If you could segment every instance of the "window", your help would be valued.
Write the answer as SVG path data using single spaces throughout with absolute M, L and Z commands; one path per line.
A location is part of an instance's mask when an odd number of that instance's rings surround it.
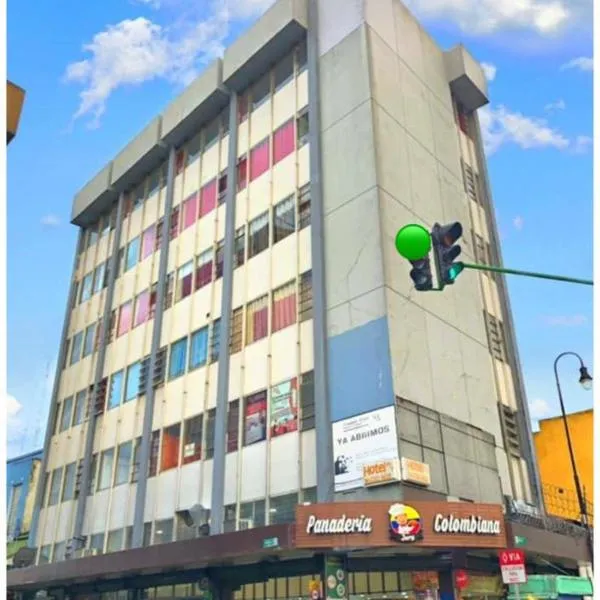
M 132 442 L 128 441 L 119 445 L 117 449 L 117 460 L 115 476 L 115 486 L 123 484 L 129 481 L 132 456 Z
M 234 269 L 244 264 L 245 258 L 245 227 L 243 226 L 236 231 L 234 243 Z
M 200 155 L 200 146 L 201 148 L 200 139 L 200 134 L 198 133 L 189 143 L 187 146 L 187 158 L 186 162 L 188 166 L 190 165 L 198 159 Z
M 85 418 L 86 406 L 86 394 L 85 390 L 77 393 L 75 403 L 73 423 L 73 426 L 80 425 Z
M 312 280 L 312 271 L 307 271 L 300 276 L 300 292 L 299 309 L 300 323 L 313 318 L 313 303 Z
M 248 181 L 247 182 L 248 174 L 248 165 L 247 158 L 248 157 L 244 156 L 238 159 L 237 172 L 237 188 L 238 192 L 246 188 Z
M 211 248 L 200 254 L 197 258 L 195 277 L 195 289 L 198 290 L 212 282 L 213 266 L 213 249 Z
M 179 232 L 179 207 L 175 207 L 172 211 L 171 214 L 169 226 L 169 239 L 172 240 L 176 238 Z
M 134 441 L 133 448 L 132 470 L 131 477 L 131 482 L 134 483 L 138 481 L 139 473 L 140 450 L 141 442 L 141 437 L 139 437 Z
M 223 139 L 229 132 L 229 107 L 226 107 L 221 114 L 220 118 L 221 120 L 221 127 L 220 134 Z
M 156 225 L 155 242 L 154 251 L 159 251 L 161 246 L 163 237 L 163 233 L 164 219 L 160 218 Z
M 202 455 L 202 441 L 203 415 L 198 415 L 186 420 L 184 423 L 184 435 L 182 451 L 182 464 L 187 464 L 201 459 Z
M 98 491 L 106 489 L 111 486 L 114 457 L 114 448 L 101 452 L 100 465 L 98 477 Z
M 132 316 L 132 301 L 129 301 L 121 305 L 119 312 L 117 330 L 117 336 L 119 337 L 129 332 L 131 328 Z
M 152 432 L 150 447 L 150 454 L 148 466 L 148 477 L 154 477 L 157 473 L 158 462 L 160 446 L 160 430 Z
M 65 541 L 54 544 L 53 551 L 53 562 L 55 563 L 65 561 L 66 542 Z
M 56 435 L 59 431 L 59 427 L 61 411 L 62 404 L 58 401 L 55 405 L 55 408 L 52 414 L 52 420 L 53 418 L 51 429 L 52 435 Z
M 208 411 L 206 419 L 206 459 L 212 459 L 214 456 L 215 425 L 215 420 L 216 410 L 213 408 Z
M 211 147 L 217 142 L 219 138 L 220 122 L 219 118 L 215 118 L 204 130 L 204 151 L 208 150 Z
M 160 182 L 161 170 L 157 167 L 150 175 L 148 182 L 148 197 L 150 197 L 158 191 L 160 187 Z
M 295 141 L 294 120 L 293 118 L 287 122 L 276 130 L 273 135 L 273 164 L 276 164 L 294 152 L 296 143 Z
M 229 403 L 227 419 L 227 452 L 234 452 L 238 450 L 239 410 L 239 400 L 235 399 Z
M 479 203 L 478 190 L 475 181 L 475 176 L 471 167 L 461 160 L 462 165 L 463 179 L 463 183 L 465 191 L 470 199 L 475 203 Z
M 48 564 L 50 563 L 51 553 L 52 549 L 50 545 L 46 545 L 41 547 L 39 556 L 37 564 L 39 565 Z
M 177 151 L 175 162 L 176 162 L 175 168 L 176 166 L 176 175 L 179 175 L 183 171 L 185 164 L 185 149 L 181 149 Z
M 275 497 L 270 499 L 269 520 L 269 524 L 273 525 L 293 522 L 295 519 L 295 509 L 298 502 L 298 494 L 296 493 Z
M 290 196 L 277 204 L 274 208 L 273 239 L 274 244 L 284 239 L 296 231 L 296 213 L 295 200 L 294 196 Z
M 216 319 L 212 324 L 211 330 L 210 351 L 210 363 L 216 362 L 219 358 L 220 350 L 220 319 Z
M 20 482 L 19 484 L 13 485 L 11 490 L 7 521 L 7 536 L 11 539 L 19 535 L 21 526 L 18 516 L 19 510 L 19 506 L 22 495 L 23 486 Z
M 307 62 L 307 45 L 305 40 L 296 48 L 296 57 L 297 71 L 297 75 L 299 75 L 306 70 Z
M 99 264 L 94 271 L 93 280 L 93 294 L 100 292 L 107 284 L 106 262 Z
M 254 527 L 261 527 L 265 525 L 265 500 L 259 500 L 257 501 L 240 504 L 240 529 L 246 529 Z
M 307 504 L 312 504 L 317 503 L 317 487 L 306 488 L 306 489 L 302 490 L 302 503 L 306 505 Z
M 167 470 L 178 467 L 180 450 L 180 436 L 181 428 L 179 423 L 163 429 L 161 456 L 161 472 Z
M 97 467 L 98 457 L 97 453 L 92 455 L 92 460 L 90 468 L 90 475 L 88 485 L 87 495 L 93 495 L 95 488 L 95 483 L 97 476 Z
M 490 351 L 493 357 L 502 362 L 507 362 L 507 356 L 505 334 L 502 321 L 501 321 L 486 311 L 484 311 L 484 318 L 486 323 L 486 327 Z
M 208 327 L 205 327 L 191 334 L 190 346 L 189 369 L 191 370 L 195 369 L 206 364 L 208 349 Z
M 50 491 L 48 501 L 48 506 L 52 506 L 56 505 L 59 501 L 62 482 L 63 466 L 53 470 L 52 475 L 50 487 Z
M 188 340 L 186 337 L 172 344 L 170 349 L 169 368 L 169 379 L 174 379 L 184 374 L 186 369 L 187 344 Z
M 230 340 L 229 344 L 230 348 L 230 354 L 234 354 L 241 351 L 243 346 L 243 307 L 239 307 L 232 312 L 230 336 Z
M 215 178 L 202 187 L 200 195 L 200 199 L 199 218 L 203 217 L 213 210 L 216 206 L 217 196 L 217 179 Z
M 72 418 L 73 400 L 73 396 L 66 398 L 63 402 L 61 421 L 60 428 L 60 432 L 67 430 L 71 425 Z
M 127 248 L 125 264 L 125 271 L 132 269 L 137 263 L 139 259 L 140 251 L 140 238 L 136 237 L 128 244 Z
M 309 117 L 308 108 L 306 108 L 298 114 L 296 125 L 297 143 L 297 147 L 300 148 L 305 145 L 308 141 L 309 131 Z
M 260 107 L 263 103 L 269 99 L 271 90 L 271 80 L 270 73 L 271 72 L 267 73 L 260 79 L 257 82 L 252 88 L 252 111 L 253 111 Z
M 152 523 L 150 522 L 146 522 L 145 524 L 144 522 L 143 537 L 143 547 L 147 547 L 150 546 L 151 542 L 152 534 Z
M 266 439 L 266 422 L 267 394 L 266 390 L 247 397 L 244 402 L 244 445 L 247 446 L 262 441 Z
M 72 500 L 75 496 L 76 463 L 74 462 L 69 464 L 65 468 L 65 475 L 63 491 L 62 496 L 62 502 Z
M 456 102 L 456 111 L 457 121 L 460 129 L 465 135 L 469 136 L 469 131 L 468 116 L 466 112 L 464 107 L 458 102 Z
M 215 279 L 219 279 L 223 276 L 224 262 L 224 240 L 221 240 L 217 245 L 215 253 Z
M 307 184 L 300 189 L 298 193 L 298 209 L 299 229 L 302 229 L 310 225 L 311 221 L 311 207 L 310 184 Z
M 122 370 L 115 373 L 111 376 L 110 384 L 110 388 L 108 402 L 108 410 L 118 407 L 121 403 L 122 394 L 123 388 L 123 372 Z
M 136 399 L 140 392 L 141 362 L 136 362 L 128 367 L 127 370 L 125 390 L 125 397 L 124 401 L 127 402 Z
M 238 96 L 238 115 L 239 123 L 241 123 L 247 118 L 248 114 L 248 93 Z
M 90 227 L 88 231 L 88 248 L 95 244 L 98 240 L 98 223 L 96 223 Z
M 488 265 L 492 265 L 491 254 L 491 248 L 489 243 L 485 241 L 482 237 L 477 234 L 472 233 L 473 239 L 473 243 L 475 254 L 476 262 L 481 264 Z M 483 272 L 487 275 L 491 274 L 488 272 Z
M 125 248 L 120 248 L 118 255 L 117 262 L 117 272 L 116 277 L 120 276 L 123 272 L 124 265 L 125 259 Z
M 123 539 L 124 529 L 120 529 L 116 530 L 110 531 L 109 530 L 107 538 L 106 552 L 108 553 L 117 552 L 121 551 L 123 546 Z
M 193 283 L 193 261 L 189 261 L 189 262 L 180 267 L 177 272 L 176 301 L 179 301 L 191 295 L 193 288 L 192 281 Z
M 306 431 L 315 427 L 315 413 L 314 390 L 314 372 L 310 371 L 300 376 L 300 412 L 301 418 L 300 427 L 301 431 Z
M 183 202 L 183 229 L 186 229 L 194 224 L 197 218 L 198 202 L 198 198 L 197 193 L 194 193 Z
M 270 147 L 269 140 L 268 138 L 263 141 L 250 150 L 250 166 L 249 181 L 252 182 L 269 169 L 270 164 Z
M 72 341 L 71 353 L 70 362 L 70 366 L 76 363 L 80 360 L 81 356 L 83 340 L 83 332 L 79 332 L 73 336 Z
M 268 295 L 264 296 L 248 304 L 246 311 L 246 346 L 267 336 L 268 334 Z
M 77 306 L 78 300 L 79 282 L 75 280 L 75 281 L 72 282 L 71 301 L 71 309 L 73 309 Z
M 86 328 L 84 336 L 83 349 L 82 358 L 84 358 L 92 353 L 94 349 L 94 345 L 96 329 L 96 324 L 94 323 Z
M 150 299 L 150 294 L 149 290 L 145 290 L 137 296 L 135 300 L 134 315 L 134 328 L 142 324 L 147 321 L 149 317 Z
M 272 322 L 272 331 L 275 332 L 296 323 L 296 280 L 289 283 L 273 291 Z
M 269 213 L 265 212 L 250 222 L 249 227 L 248 254 L 248 259 L 252 258 L 269 247 Z
M 219 177 L 218 184 L 218 204 L 221 205 L 225 202 L 227 193 L 227 173 L 223 172 Z
M 133 210 L 136 210 L 142 206 L 144 202 L 145 196 L 145 183 L 143 180 L 135 189 L 133 195 L 133 204 L 132 206 Z
M 150 290 L 149 301 L 149 309 L 148 320 L 153 319 L 155 315 L 156 310 L 157 294 L 158 290 L 158 286 L 156 283 L 151 286 Z
M 90 536 L 90 549 L 95 550 L 98 554 L 102 554 L 104 551 L 104 541 L 105 537 L 104 533 L 98 533 Z
M 173 519 L 165 519 L 167 520 L 155 521 L 153 545 L 159 544 L 173 542 L 173 532 L 174 526 Z
M 163 304 L 163 310 L 167 310 L 172 306 L 173 302 L 174 273 L 169 273 L 167 276 L 165 292 Z
M 274 69 L 274 88 L 276 93 L 279 90 L 292 80 L 294 75 L 294 57 L 293 53 L 290 53 L 277 64 Z
M 146 229 L 142 234 L 141 260 L 143 260 L 152 254 L 155 250 L 156 231 L 156 227 L 155 225 Z

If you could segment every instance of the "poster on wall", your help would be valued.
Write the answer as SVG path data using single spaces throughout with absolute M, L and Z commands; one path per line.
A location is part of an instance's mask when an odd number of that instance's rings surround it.
M 270 427 L 271 437 L 276 437 L 293 431 L 297 431 L 298 427 L 297 386 L 297 378 L 292 379 L 274 386 L 271 389 L 270 420 Z
M 332 425 L 333 435 L 335 485 L 335 492 L 346 491 L 364 486 L 363 467 L 386 461 L 398 461 L 398 446 L 395 419 L 395 410 L 394 405 L 336 422 Z
M 267 401 L 266 392 L 261 392 L 246 398 L 245 405 L 244 423 L 245 445 L 249 445 L 266 439 L 266 419 Z

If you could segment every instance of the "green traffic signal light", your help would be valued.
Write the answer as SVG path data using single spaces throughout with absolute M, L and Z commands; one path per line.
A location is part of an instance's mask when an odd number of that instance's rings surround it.
M 453 282 L 455 281 L 460 274 L 464 269 L 464 266 L 462 262 L 457 262 L 459 263 L 454 263 L 448 270 L 448 279 Z

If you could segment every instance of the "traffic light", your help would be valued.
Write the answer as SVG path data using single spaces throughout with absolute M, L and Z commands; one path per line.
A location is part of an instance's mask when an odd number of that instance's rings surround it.
M 430 260 L 428 256 L 420 260 L 410 261 L 413 267 L 410 272 L 410 276 L 415 285 L 415 289 L 419 291 L 430 291 L 433 287 L 433 280 Z
M 462 235 L 463 229 L 460 222 L 456 222 L 442 226 L 436 223 L 433 228 L 431 234 L 433 245 L 434 256 L 438 274 L 438 281 L 440 288 L 453 283 L 464 268 L 463 264 L 455 261 L 461 253 L 461 247 L 456 243 Z

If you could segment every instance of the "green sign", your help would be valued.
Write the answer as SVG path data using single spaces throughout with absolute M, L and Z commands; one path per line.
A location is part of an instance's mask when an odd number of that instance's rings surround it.
M 347 587 L 347 579 L 343 559 L 335 556 L 327 556 L 325 560 L 325 583 L 324 588 L 326 600 L 347 600 L 348 596 Z
M 522 547 L 526 545 L 527 543 L 527 538 L 517 535 L 515 536 L 514 537 L 514 541 L 515 547 Z
M 279 541 L 277 537 L 273 537 L 269 538 L 265 538 L 263 541 L 262 547 L 266 549 L 269 548 L 278 548 L 279 546 Z

